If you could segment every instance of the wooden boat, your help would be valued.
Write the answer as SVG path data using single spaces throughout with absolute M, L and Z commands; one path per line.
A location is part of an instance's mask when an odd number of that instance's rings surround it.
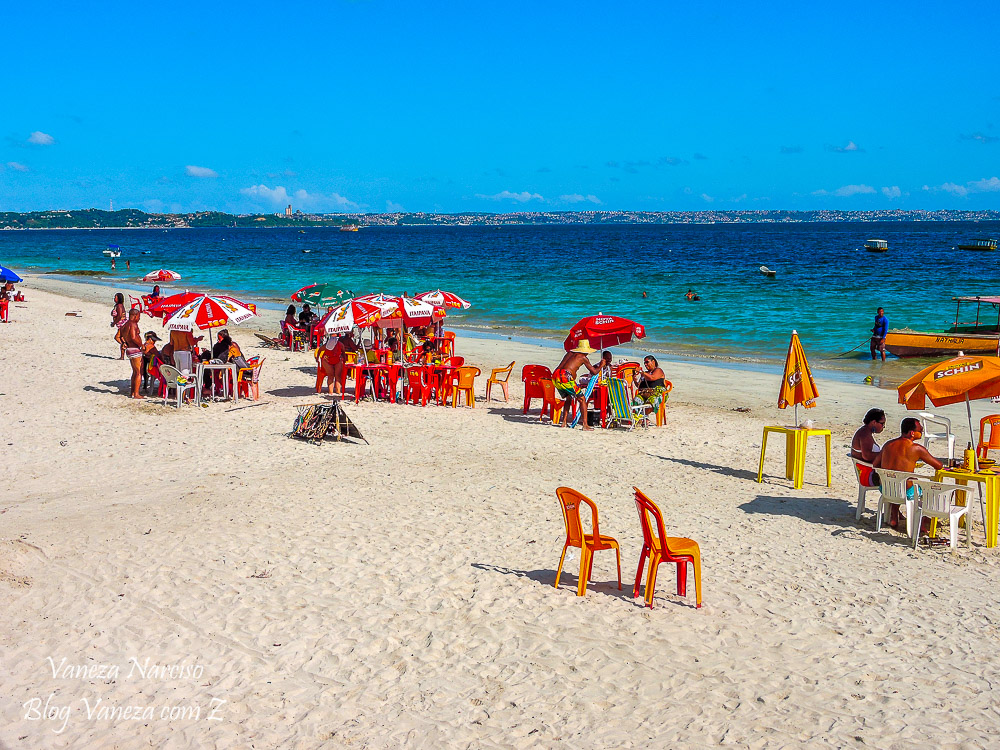
M 981 251 L 996 251 L 999 243 L 994 239 L 977 239 L 970 243 L 958 245 L 958 249 L 964 250 Z
M 768 278 L 776 278 L 776 271 L 769 268 L 765 266 L 760 266 L 759 270 L 761 274 Z
M 891 329 L 886 336 L 886 351 L 899 357 L 930 356 L 956 356 L 960 351 L 969 354 L 981 354 L 1000 355 L 1000 297 L 981 296 L 953 297 L 957 304 L 955 324 L 943 332 L 916 331 L 909 329 Z M 974 304 L 976 311 L 975 320 L 966 322 L 960 320 L 963 310 L 969 311 Z
M 865 250 L 870 252 L 881 253 L 887 252 L 888 248 L 888 244 L 886 240 L 880 239 L 869 239 L 865 241 L 864 246 Z

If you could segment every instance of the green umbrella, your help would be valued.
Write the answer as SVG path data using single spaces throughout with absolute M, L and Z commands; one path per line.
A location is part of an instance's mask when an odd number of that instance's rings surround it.
M 307 303 L 314 306 L 325 307 L 336 305 L 344 302 L 347 295 L 346 290 L 335 288 L 331 283 L 318 283 L 309 285 L 300 289 L 291 296 L 292 302 Z

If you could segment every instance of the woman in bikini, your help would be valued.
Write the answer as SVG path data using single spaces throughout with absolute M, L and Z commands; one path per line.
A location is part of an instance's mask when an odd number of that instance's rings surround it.
M 126 346 L 122 338 L 121 331 L 122 327 L 127 323 L 129 315 L 124 303 L 124 295 L 121 293 L 116 293 L 114 297 L 114 306 L 111 313 L 112 319 L 111 326 L 116 328 L 114 339 L 120 346 L 120 359 L 124 359 Z
M 324 341 L 321 347 L 317 349 L 314 355 L 318 365 L 324 372 L 328 382 L 329 394 L 342 396 L 341 381 L 344 365 L 344 351 L 356 351 L 351 334 L 338 338 L 329 335 Z M 320 379 L 317 383 L 316 392 L 321 393 Z

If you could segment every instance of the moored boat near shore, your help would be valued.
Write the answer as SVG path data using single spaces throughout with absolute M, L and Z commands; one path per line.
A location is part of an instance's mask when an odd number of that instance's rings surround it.
M 998 243 L 996 239 L 978 239 L 971 242 L 972 243 L 959 244 L 957 249 L 979 251 L 997 251 Z
M 955 355 L 959 352 L 1000 355 L 1000 297 L 979 296 L 953 298 L 957 305 L 955 324 L 946 331 L 940 332 L 893 329 L 888 332 L 885 343 L 886 351 L 898 357 Z M 976 309 L 975 321 L 963 323 L 960 318 L 964 305 L 967 310 L 974 304 Z M 984 312 L 990 316 L 988 321 L 981 318 Z M 983 304 L 989 305 L 984 311 Z

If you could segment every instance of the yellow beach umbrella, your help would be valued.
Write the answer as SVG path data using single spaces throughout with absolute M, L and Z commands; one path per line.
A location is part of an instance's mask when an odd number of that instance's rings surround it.
M 797 427 L 797 407 L 800 403 L 806 408 L 811 408 L 815 406 L 818 393 L 811 371 L 797 333 L 793 330 L 786 359 L 783 376 L 778 398 L 778 408 L 783 409 L 790 405 L 796 407 L 795 421 Z

